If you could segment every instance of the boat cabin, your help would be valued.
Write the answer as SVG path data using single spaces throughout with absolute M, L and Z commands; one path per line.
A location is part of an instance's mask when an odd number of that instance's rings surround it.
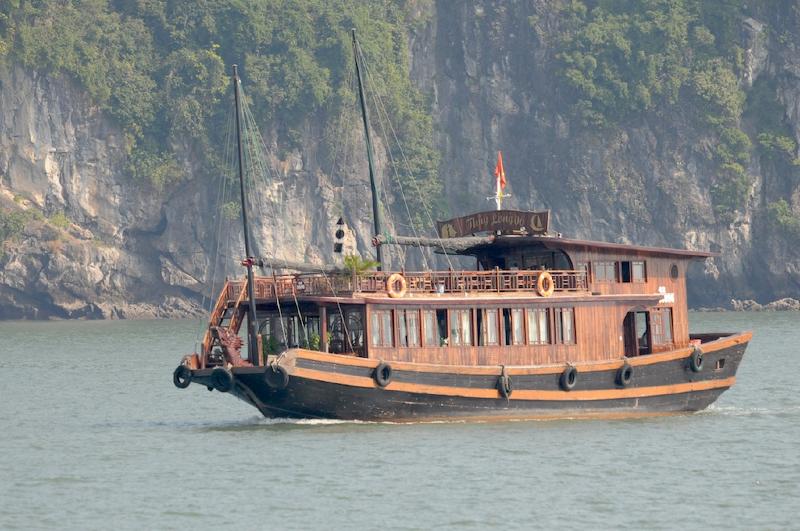
M 292 347 L 375 359 L 447 365 L 534 365 L 619 359 L 669 350 L 689 345 L 685 277 L 689 261 L 714 256 L 710 253 L 575 240 L 547 234 L 507 233 L 499 231 L 488 238 L 465 240 L 455 237 L 441 240 L 441 253 L 451 251 L 476 258 L 474 271 L 334 273 L 307 273 L 255 278 L 256 312 L 259 347 L 263 356 L 276 355 Z M 247 311 L 244 281 L 228 281 L 210 322 L 210 327 L 242 323 Z M 215 365 L 222 357 L 213 334 L 207 334 L 203 346 L 203 365 Z

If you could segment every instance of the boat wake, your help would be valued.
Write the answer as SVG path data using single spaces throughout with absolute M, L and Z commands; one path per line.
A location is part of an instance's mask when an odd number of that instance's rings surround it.
M 746 407 L 724 406 L 713 404 L 706 409 L 696 414 L 701 415 L 710 415 L 740 417 L 783 417 L 800 415 L 800 405 L 792 405 L 784 407 L 776 408 Z
M 318 426 L 339 425 L 347 424 L 377 424 L 374 422 L 355 420 L 325 419 L 302 419 L 280 418 L 265 418 L 261 417 L 256 419 L 256 424 L 269 426 L 276 425 Z
M 416 421 L 375 421 L 331 419 L 303 419 L 281 418 L 266 418 L 258 416 L 254 416 L 244 419 L 223 423 L 216 423 L 212 426 L 207 423 L 203 426 L 196 426 L 201 429 L 216 431 L 221 430 L 248 430 L 270 428 L 292 428 L 340 426 L 379 426 L 383 425 L 396 426 L 401 426 L 435 424 L 448 424 L 481 423 L 485 421 L 470 421 L 463 419 L 447 419 Z

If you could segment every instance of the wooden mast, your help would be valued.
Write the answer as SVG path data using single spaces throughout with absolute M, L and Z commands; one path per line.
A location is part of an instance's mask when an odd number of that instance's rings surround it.
M 363 84 L 359 54 L 359 46 L 356 37 L 356 31 L 354 27 L 351 31 L 352 35 L 352 41 L 359 92 L 359 99 L 362 113 L 363 125 L 365 134 L 372 200 L 373 220 L 375 236 L 379 236 L 382 232 L 378 193 L 376 183 L 374 166 L 373 151 L 368 123 L 367 108 L 364 95 Z M 377 270 L 381 271 L 383 265 L 381 247 L 377 245 L 376 250 L 376 259 L 378 263 Z
M 248 347 L 248 357 L 250 362 L 257 367 L 260 363 L 260 357 L 258 353 L 258 344 L 256 332 L 255 284 L 253 270 L 254 259 L 251 250 L 249 236 L 249 230 L 245 192 L 243 161 L 243 149 L 241 135 L 241 117 L 240 84 L 237 65 L 233 65 L 232 82 L 233 80 L 236 112 L 237 142 L 238 152 L 238 163 L 241 199 L 241 208 L 244 234 L 245 252 L 246 256 L 242 263 L 247 267 L 248 317 L 247 327 Z

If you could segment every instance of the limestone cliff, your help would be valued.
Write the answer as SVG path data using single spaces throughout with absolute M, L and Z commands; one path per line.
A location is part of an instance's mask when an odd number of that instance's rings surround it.
M 698 305 L 727 305 L 731 298 L 765 302 L 786 297 L 800 298 L 800 248 L 791 234 L 774 227 L 768 206 L 783 198 L 794 215 L 800 215 L 800 179 L 795 169 L 779 164 L 754 148 L 746 171 L 751 178 L 746 203 L 732 221 L 721 221 L 712 208 L 710 189 L 715 167 L 709 154 L 715 142 L 714 135 L 696 126 L 689 107 L 669 115 L 648 114 L 601 131 L 575 124 L 559 95 L 555 41 L 561 21 L 555 4 L 544 0 L 527 3 L 482 0 L 471 2 L 419 3 L 422 23 L 408 38 L 414 83 L 432 98 L 441 161 L 440 174 L 452 213 L 485 209 L 495 151 L 503 149 L 513 207 L 552 209 L 555 229 L 569 236 L 717 251 L 722 255 L 691 271 L 691 301 Z M 0 260 L 0 318 L 157 317 L 199 314 L 213 279 L 240 273 L 241 238 L 237 223 L 220 216 L 218 179 L 188 179 L 163 190 L 128 177 L 125 144 L 121 130 L 68 78 L 7 64 L 0 67 L 0 206 L 7 212 L 28 211 L 24 231 L 6 246 Z M 278 145 L 278 135 L 267 123 L 261 126 L 271 152 L 272 184 L 258 189 L 259 220 L 254 229 L 263 253 L 280 258 L 330 262 L 333 224 L 344 213 L 354 232 L 347 245 L 369 255 L 370 215 L 363 143 L 357 119 L 340 131 L 338 154 L 325 147 L 318 121 L 331 118 L 317 115 L 305 125 L 298 149 Z M 740 82 L 745 91 L 769 90 L 796 140 L 800 141 L 800 30 L 766 8 L 743 21 L 741 35 L 745 66 Z M 176 137 L 174 147 L 187 174 L 201 175 L 189 141 Z M 376 132 L 380 172 L 390 178 L 380 132 Z M 758 117 L 744 113 L 741 128 L 756 137 Z
M 238 190 L 215 181 L 190 179 L 166 190 L 131 180 L 125 167 L 126 154 L 122 134 L 71 81 L 7 65 L 0 67 L 0 202 L 3 212 L 25 213 L 22 234 L 6 242 L 0 260 L 0 318 L 143 318 L 199 315 L 225 275 L 240 275 L 243 241 L 238 218 L 222 216 L 220 204 L 238 197 Z M 253 230 L 260 255 L 298 261 L 306 259 L 318 263 L 333 261 L 331 238 L 336 220 L 346 211 L 352 228 L 346 239 L 346 252 L 369 248 L 371 221 L 361 131 L 354 127 L 342 133 L 341 141 L 351 150 L 336 167 L 351 178 L 334 180 L 321 169 L 313 132 L 304 139 L 305 152 L 290 151 L 283 160 L 271 157 L 271 184 L 256 190 L 254 200 L 256 218 Z M 187 150 L 181 162 L 190 174 L 202 175 Z M 378 164 L 385 166 L 385 157 L 378 156 Z M 271 133 L 265 127 L 267 143 Z
M 752 182 L 745 206 L 732 222 L 720 222 L 714 214 L 710 192 L 715 167 L 710 161 L 715 138 L 709 131 L 695 127 L 690 115 L 698 110 L 690 107 L 668 116 L 648 115 L 608 131 L 575 126 L 560 101 L 554 43 L 560 21 L 559 12 L 550 1 L 528 3 L 487 2 L 439 3 L 425 39 L 415 40 L 416 70 L 435 94 L 443 163 L 442 172 L 452 204 L 470 210 L 484 208 L 494 151 L 502 148 L 514 206 L 553 209 L 555 227 L 566 235 L 630 243 L 719 251 L 721 256 L 691 270 L 690 301 L 697 305 L 727 305 L 731 298 L 768 301 L 788 296 L 800 297 L 800 253 L 795 236 L 774 228 L 768 219 L 768 204 L 786 197 L 795 215 L 800 214 L 800 178 L 796 169 L 777 166 L 754 149 L 747 172 Z M 742 22 L 741 37 L 745 66 L 741 83 L 749 97 L 757 83 L 770 87 L 795 140 L 800 138 L 800 61 L 797 49 L 800 34 L 791 17 L 784 17 L 781 10 L 764 9 L 764 21 L 748 17 Z M 754 117 L 745 114 L 743 128 L 755 137 Z M 784 11 L 796 13 L 796 5 Z

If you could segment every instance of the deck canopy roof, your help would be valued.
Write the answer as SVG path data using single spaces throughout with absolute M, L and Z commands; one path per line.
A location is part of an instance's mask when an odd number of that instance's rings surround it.
M 660 247 L 654 247 L 615 243 L 547 236 L 502 236 L 496 236 L 492 245 L 496 247 L 511 247 L 541 244 L 546 248 L 553 250 L 581 250 L 586 251 L 599 250 L 650 255 L 670 256 L 701 259 L 718 256 L 718 253 Z M 470 254 L 476 252 L 479 248 L 472 248 Z
M 438 253 L 450 253 L 470 256 L 479 254 L 492 249 L 499 249 L 540 245 L 550 250 L 580 250 L 587 251 L 596 250 L 656 256 L 670 256 L 691 259 L 702 259 L 719 256 L 719 253 L 660 247 L 653 247 L 586 240 L 572 239 L 555 236 L 535 235 L 503 235 L 475 236 L 448 238 L 420 238 L 396 236 L 381 236 L 375 238 L 373 243 L 378 245 L 391 244 L 432 247 Z
M 669 256 L 690 259 L 702 259 L 718 256 L 718 253 L 680 249 L 644 246 L 596 241 L 563 238 L 561 234 L 550 230 L 551 214 L 549 210 L 541 211 L 498 210 L 475 213 L 445 221 L 437 221 L 437 236 L 432 238 L 383 235 L 376 236 L 372 241 L 375 246 L 390 244 L 431 247 L 440 254 L 448 253 L 473 256 L 519 247 L 541 247 L 554 251 L 600 251 L 624 253 L 639 255 Z

